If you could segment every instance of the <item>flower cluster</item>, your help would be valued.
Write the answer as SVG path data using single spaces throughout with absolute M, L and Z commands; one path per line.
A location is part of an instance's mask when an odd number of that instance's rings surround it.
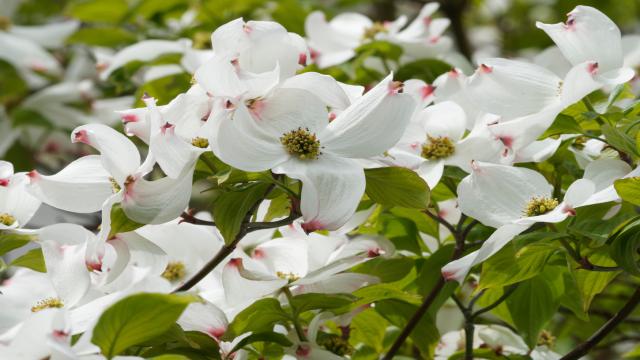
M 9 263 L 10 275 L 0 284 L 0 359 L 100 359 L 123 355 L 148 359 L 164 354 L 198 354 L 204 358 L 236 359 L 273 358 L 328 359 L 392 357 L 406 340 L 425 358 L 447 359 L 463 349 L 469 359 L 478 351 L 495 356 L 521 355 L 536 359 L 560 359 L 543 327 L 560 305 L 582 316 L 593 298 L 577 271 L 640 273 L 632 247 L 617 248 L 616 238 L 635 226 L 635 210 L 624 205 L 640 203 L 635 137 L 638 111 L 631 86 L 637 64 L 629 60 L 619 28 L 603 12 L 588 6 L 575 7 L 564 24 L 535 24 L 556 44 L 549 52 L 557 66 L 548 69 L 542 61 L 482 57 L 472 73 L 445 34 L 450 20 L 433 17 L 439 6 L 429 2 L 409 24 L 405 16 L 384 24 L 355 13 L 343 13 L 327 21 L 323 12 L 311 12 L 305 22 L 306 39 L 275 22 L 234 19 L 211 33 L 211 50 L 196 49 L 186 40 L 143 40 L 102 59 L 98 79 L 78 81 L 78 77 L 34 92 L 21 106 L 74 122 L 70 142 L 87 149 L 57 172 L 44 167 L 16 173 L 12 162 L 0 161 L 0 249 L 3 254 L 29 244 L 33 248 Z M 164 104 L 152 91 L 140 95 L 135 108 L 133 96 L 112 98 L 99 112 L 115 108 L 125 131 L 115 130 L 112 122 L 80 117 L 69 103 L 133 64 L 179 53 L 179 68 L 163 68 L 164 76 L 188 72 L 191 84 Z M 57 62 L 41 47 L 56 47 L 80 25 L 72 21 L 40 28 L 10 26 L 0 32 L 0 53 L 35 90 L 45 85 L 44 73 L 62 74 Z M 27 226 L 43 204 L 70 214 L 101 214 L 97 228 L 61 221 L 43 226 Z M 330 72 L 354 59 L 363 61 L 362 69 L 382 74 L 378 82 L 359 86 Z M 448 66 L 430 81 L 406 75 L 408 66 L 428 57 Z M 534 295 L 537 288 L 553 310 L 542 322 L 520 307 Z M 475 318 L 501 305 L 501 317 L 521 333 L 497 325 L 472 325 Z M 446 315 L 447 305 L 458 305 L 464 318 L 436 328 L 435 313 Z M 562 294 L 572 291 L 589 298 L 583 303 Z M 611 258 L 603 259 L 603 246 L 610 247 Z M 459 321 L 465 321 L 465 332 L 457 331 Z M 421 309 L 436 308 L 427 317 Z

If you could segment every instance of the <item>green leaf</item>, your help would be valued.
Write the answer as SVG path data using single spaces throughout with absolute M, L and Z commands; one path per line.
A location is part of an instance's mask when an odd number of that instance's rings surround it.
M 408 257 L 394 258 L 389 259 L 381 257 L 377 257 L 373 259 L 356 266 L 350 271 L 354 272 L 366 274 L 378 277 L 383 283 L 391 282 L 400 280 L 406 276 L 410 272 L 414 265 L 414 260 Z
M 425 297 L 427 296 L 441 279 L 441 270 L 446 264 L 450 262 L 454 249 L 454 245 L 446 245 L 439 248 L 437 251 L 427 258 L 423 262 L 415 282 L 418 288 L 418 293 Z M 436 298 L 433 302 L 429 309 L 429 313 L 434 317 L 439 309 L 450 296 L 457 287 L 456 282 L 447 282 Z
M 546 278 L 541 276 L 537 276 L 524 282 L 522 282 L 506 301 L 507 306 L 516 327 L 521 333 L 527 344 L 532 348 L 537 342 L 539 333 L 555 313 L 559 305 L 558 297 L 562 294 L 555 294 L 551 284 L 549 284 Z
M 366 54 L 366 57 L 373 56 L 394 61 L 398 61 L 403 52 L 402 48 L 397 45 L 387 41 L 373 41 L 364 44 L 355 49 L 355 52 L 361 56 Z
M 476 290 L 477 291 L 488 288 L 504 287 L 513 284 L 529 279 L 539 274 L 543 269 L 548 259 L 557 248 L 557 245 L 547 242 L 534 243 L 516 251 L 513 245 L 506 246 L 482 265 L 482 271 L 480 277 L 480 282 Z
M 280 345 L 284 347 L 288 347 L 294 345 L 285 335 L 271 331 L 266 331 L 268 332 L 254 333 L 246 337 L 239 341 L 229 353 L 233 353 L 238 350 L 239 350 L 248 345 L 258 342 L 264 342 L 275 343 Z
M 306 311 L 313 310 L 328 310 L 343 307 L 358 299 L 352 295 L 346 294 L 333 294 L 311 293 L 300 294 L 292 298 L 292 305 L 298 315 Z
M 92 22 L 118 24 L 128 12 L 128 5 L 126 0 L 84 0 L 86 1 L 71 2 L 65 12 L 70 16 L 85 22 Z
M 112 207 L 111 214 L 111 228 L 109 234 L 110 238 L 115 235 L 121 233 L 129 232 L 137 229 L 145 225 L 144 224 L 138 223 L 128 218 L 120 204 L 116 204 Z
M 434 321 L 430 315 L 426 314 L 420 320 L 409 337 L 413 340 L 414 344 L 419 350 L 423 357 L 430 359 L 434 357 L 435 348 L 440 338 L 439 332 L 435 325 Z M 408 304 L 397 300 L 385 300 L 376 304 L 375 310 L 390 322 L 399 328 L 403 328 L 412 317 L 418 309 L 417 305 Z
M 625 201 L 637 206 L 640 206 L 640 177 L 630 177 L 617 180 L 614 182 L 614 186 L 619 196 Z
M 0 104 L 4 104 L 5 102 L 16 101 L 26 94 L 29 90 L 28 86 L 19 73 L 13 66 L 4 60 L 0 60 Z
M 442 61 L 434 59 L 422 59 L 407 63 L 401 66 L 395 74 L 395 78 L 400 81 L 405 81 L 411 79 L 420 79 L 430 84 L 434 82 L 437 77 L 449 71 L 454 67 Z
M 335 311 L 335 313 L 342 313 L 361 306 L 385 300 L 392 299 L 403 301 L 403 302 L 417 305 L 421 303 L 422 299 L 419 295 L 407 292 L 404 291 L 391 284 L 376 284 L 361 288 L 353 292 L 353 294 L 360 299 L 353 302 L 346 307 Z
M 94 329 L 91 341 L 99 347 L 104 355 L 109 359 L 121 353 L 128 348 L 152 339 L 168 331 L 178 319 L 190 302 L 198 301 L 198 297 L 183 295 L 176 295 L 144 293 L 129 296 L 115 303 L 102 313 Z
M 563 114 L 559 114 L 556 118 L 552 124 L 544 133 L 540 138 L 543 139 L 552 136 L 564 134 L 581 134 L 585 131 L 582 128 L 574 118 L 568 115 Z
M 15 234 L 11 233 L 0 233 L 0 256 L 1 256 L 13 250 L 21 247 L 27 244 L 32 240 L 32 236 L 28 235 Z
M 247 332 L 252 332 L 256 333 L 261 332 L 271 331 L 274 324 L 289 321 L 291 316 L 282 309 L 278 300 L 271 298 L 265 298 L 257 301 L 252 304 L 239 313 L 229 325 L 223 337 L 226 340 L 231 340 L 237 336 Z
M 602 132 L 606 139 L 607 143 L 616 149 L 630 155 L 639 156 L 638 151 L 634 139 L 620 129 L 611 126 L 607 124 L 601 126 Z
M 92 27 L 81 28 L 69 37 L 67 39 L 68 44 L 81 44 L 97 46 L 116 47 L 130 44 L 135 42 L 137 38 L 135 34 L 123 28 L 114 26 L 98 26 Z
M 636 276 L 640 276 L 640 225 L 634 223 L 616 236 L 613 240 L 610 247 L 610 255 L 615 262 L 626 271 Z
M 397 216 L 408 219 L 412 221 L 416 224 L 417 229 L 421 232 L 425 233 L 434 237 L 435 238 L 439 238 L 439 224 L 435 220 L 428 216 L 422 211 L 418 209 L 404 208 L 400 207 L 396 207 L 390 210 L 391 213 Z
M 264 217 L 264 221 L 271 221 L 277 218 L 289 215 L 290 211 L 292 207 L 289 196 L 285 193 L 281 194 L 270 201 L 268 210 Z
M 257 202 L 265 197 L 269 184 L 264 183 L 255 183 L 239 191 L 231 191 L 223 193 L 217 198 L 213 208 L 213 215 L 216 225 L 223 237 L 226 244 L 233 242 L 236 236 L 240 231 L 241 225 L 248 213 Z
M 46 267 L 42 251 L 40 248 L 30 250 L 23 255 L 13 260 L 8 266 L 15 266 L 28 268 L 38 272 L 46 273 Z
M 578 265 L 574 261 L 570 266 L 577 286 L 582 298 L 583 309 L 586 313 L 594 297 L 603 291 L 606 287 L 620 272 L 606 272 L 590 271 L 581 269 L 577 269 Z M 608 266 L 614 266 L 616 265 L 615 261 L 611 259 L 604 253 L 600 252 L 597 252 L 589 256 L 589 260 L 593 265 Z
M 383 225 L 382 234 L 392 242 L 398 250 L 405 250 L 410 251 L 416 254 L 421 254 L 420 244 L 421 240 L 415 223 L 405 218 L 395 217 L 384 214 L 380 216 Z
M 399 167 L 382 167 L 384 168 L 369 169 L 365 170 L 366 180 L 366 193 L 375 202 L 391 207 L 396 206 L 409 208 L 426 209 L 429 203 L 429 189 L 424 180 L 411 170 Z
M 367 309 L 356 315 L 351 322 L 350 326 L 351 330 L 349 341 L 354 347 L 363 344 L 367 345 L 374 349 L 379 353 L 383 351 L 383 344 L 387 328 L 389 324 L 387 320 L 383 317 L 373 308 L 367 308 Z

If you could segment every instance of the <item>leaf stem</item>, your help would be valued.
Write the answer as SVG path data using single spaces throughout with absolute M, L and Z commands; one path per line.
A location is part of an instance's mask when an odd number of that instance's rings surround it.
M 289 288 L 285 286 L 282 289 L 282 291 L 285 295 L 288 301 L 292 311 L 292 320 L 298 337 L 301 342 L 307 342 L 308 340 L 303 330 L 298 318 L 298 314 L 293 304 L 293 296 Z

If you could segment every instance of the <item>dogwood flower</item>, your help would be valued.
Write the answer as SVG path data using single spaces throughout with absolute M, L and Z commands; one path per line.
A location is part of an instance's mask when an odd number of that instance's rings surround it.
M 343 13 L 334 17 L 331 21 L 327 22 L 323 13 L 318 11 L 312 12 L 305 21 L 305 30 L 315 62 L 322 68 L 340 64 L 349 60 L 355 55 L 355 49 L 367 41 L 376 40 L 387 40 L 398 44 L 404 47 L 407 54 L 416 57 L 423 57 L 445 52 L 451 45 L 450 40 L 442 35 L 450 23 L 448 19 L 433 19 L 432 16 L 439 7 L 437 3 L 429 3 L 424 6 L 417 17 L 402 31 L 408 19 L 403 16 L 392 22 L 380 23 L 375 23 L 365 16 L 357 13 Z
M 556 44 L 566 59 L 574 66 L 588 61 L 597 64 L 599 71 L 596 75 L 597 80 L 606 84 L 619 84 L 629 81 L 634 75 L 634 71 L 624 66 L 624 60 L 620 30 L 615 23 L 604 14 L 595 8 L 587 6 L 578 6 L 568 13 L 566 23 L 548 24 L 537 22 L 536 26 L 546 32 Z
M 471 160 L 476 159 L 486 161 L 497 161 L 498 155 L 504 146 L 488 132 L 486 125 L 480 123 L 465 137 L 465 128 L 467 121 L 464 110 L 454 102 L 446 101 L 427 107 L 413 117 L 402 138 L 380 161 L 413 169 L 426 181 L 430 188 L 434 188 L 439 182 L 444 170 L 445 165 L 457 166 L 466 171 L 470 171 Z
M 556 360 L 560 358 L 560 355 L 552 351 L 545 345 L 539 345 L 530 350 L 522 338 L 506 327 L 498 325 L 476 325 L 474 334 L 473 345 L 473 349 L 482 348 L 488 348 L 493 349 L 501 354 L 506 356 L 513 355 L 528 355 L 534 360 Z M 464 349 L 465 337 L 464 330 L 452 331 L 443 335 L 436 349 L 436 360 L 443 360 L 447 359 L 452 355 Z
M 230 304 L 245 302 L 272 293 L 285 286 L 298 287 L 299 292 L 308 285 L 320 285 L 312 288 L 318 292 L 327 287 L 329 293 L 337 291 L 331 289 L 333 280 L 340 289 L 342 281 L 351 282 L 351 278 L 334 278 L 335 275 L 369 259 L 387 253 L 392 253 L 393 247 L 388 241 L 362 238 L 348 241 L 340 237 L 336 238 L 324 236 L 320 239 L 313 237 L 304 238 L 296 237 L 289 237 L 277 238 L 258 245 L 253 251 L 252 258 L 241 252 L 236 252 L 234 256 L 225 266 L 222 273 L 222 279 L 227 300 Z
M 302 181 L 301 211 L 305 221 L 304 227 L 308 231 L 320 229 L 337 229 L 352 216 L 364 191 L 365 183 L 363 168 L 354 159 L 379 155 L 392 146 L 400 138 L 413 111 L 415 105 L 410 96 L 401 93 L 401 85 L 392 81 L 391 75 L 351 105 L 330 122 L 325 105 L 308 91 L 297 89 L 279 89 L 269 99 L 262 101 L 257 109 L 250 109 L 243 103 L 234 104 L 236 109 L 219 112 L 220 118 L 215 120 L 211 144 L 213 151 L 225 162 L 239 169 L 247 171 L 261 171 L 269 169 L 276 173 L 284 174 Z
M 489 125 L 489 131 L 499 138 L 510 151 L 516 153 L 532 143 L 549 127 L 560 111 L 602 86 L 594 77 L 599 71 L 598 63 L 586 62 L 574 66 L 562 80 L 552 72 L 534 64 L 506 59 L 485 59 L 471 79 L 469 85 L 469 91 L 475 104 L 484 111 L 500 116 L 497 122 Z
M 29 183 L 29 177 L 24 173 L 14 173 L 13 164 L 6 161 L 0 160 L 0 230 L 20 228 L 26 225 L 33 216 L 40 206 L 40 200 L 33 196 L 26 190 Z
M 486 225 L 498 228 L 483 244 L 480 249 L 473 252 L 460 259 L 448 263 L 442 270 L 443 277 L 461 282 L 473 266 L 484 261 L 497 252 L 516 236 L 537 222 L 550 223 L 558 223 L 575 214 L 578 207 L 614 201 L 619 198 L 613 186 L 615 180 L 624 177 L 635 176 L 640 170 L 631 170 L 629 166 L 621 160 L 603 159 L 590 163 L 585 170 L 584 177 L 577 180 L 569 186 L 562 201 L 553 197 L 553 188 L 542 175 L 533 170 L 489 163 L 474 162 L 472 173 L 461 181 L 458 187 L 458 204 L 462 212 Z
M 144 223 L 162 223 L 178 217 L 188 204 L 191 186 L 192 169 L 188 169 L 175 179 L 167 177 L 152 181 L 142 178 L 151 171 L 154 164 L 153 154 L 148 155 L 145 161 L 141 164 L 138 150 L 134 144 L 122 134 L 105 125 L 97 124 L 91 124 L 77 127 L 72 134 L 72 142 L 81 142 L 92 146 L 102 153 L 99 155 L 90 155 L 77 159 L 55 175 L 46 176 L 34 171 L 30 173 L 32 193 L 49 205 L 68 211 L 83 213 L 95 212 L 102 209 L 103 225 L 102 232 L 106 238 L 110 228 L 110 213 L 112 205 L 120 202 L 126 214 L 134 220 Z
M 57 59 L 45 49 L 50 48 L 54 49 L 62 46 L 66 38 L 77 29 L 80 23 L 76 21 L 69 21 L 60 23 L 37 26 L 23 26 L 8 24 L 0 28 L 0 59 L 7 61 L 16 69 L 31 88 L 38 88 L 49 82 L 39 74 L 60 75 L 62 71 L 62 67 Z

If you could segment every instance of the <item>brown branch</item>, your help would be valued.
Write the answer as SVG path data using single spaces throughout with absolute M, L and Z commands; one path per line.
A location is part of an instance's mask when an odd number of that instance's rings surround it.
M 442 12 L 448 17 L 451 22 L 451 30 L 454 36 L 459 52 L 470 60 L 473 52 L 472 46 L 468 37 L 463 21 L 463 15 L 469 4 L 469 0 L 439 0 Z
M 640 287 L 635 290 L 635 291 L 631 297 L 619 312 L 611 318 L 587 340 L 579 345 L 559 360 L 576 360 L 585 355 L 610 333 L 622 322 L 624 321 L 626 317 L 630 315 L 635 308 L 640 302 Z
M 441 274 L 438 281 L 420 306 L 409 320 L 389 350 L 382 359 L 384 360 L 391 360 L 409 336 L 435 300 L 445 285 L 446 281 L 444 277 Z M 458 259 L 463 254 L 464 250 L 465 237 L 461 234 L 468 234 L 468 228 L 476 224 L 472 223 L 467 226 L 465 230 L 461 232 L 445 220 L 431 213 L 427 210 L 425 213 L 439 222 L 449 229 L 455 237 L 456 241 L 454 252 L 451 258 L 451 261 Z
M 198 283 L 212 271 L 228 256 L 233 252 L 242 238 L 249 233 L 257 230 L 269 228 L 276 228 L 291 223 L 300 216 L 297 212 L 293 210 L 289 217 L 279 221 L 269 222 L 250 222 L 251 217 L 262 201 L 257 201 L 247 213 L 244 218 L 240 230 L 231 243 L 223 245 L 211 260 L 204 265 L 201 269 L 182 285 L 173 291 L 174 293 L 189 290 Z M 265 197 L 272 191 L 275 185 L 271 185 L 265 192 Z M 184 219 L 185 213 L 182 214 Z M 186 216 L 192 216 L 188 214 Z

